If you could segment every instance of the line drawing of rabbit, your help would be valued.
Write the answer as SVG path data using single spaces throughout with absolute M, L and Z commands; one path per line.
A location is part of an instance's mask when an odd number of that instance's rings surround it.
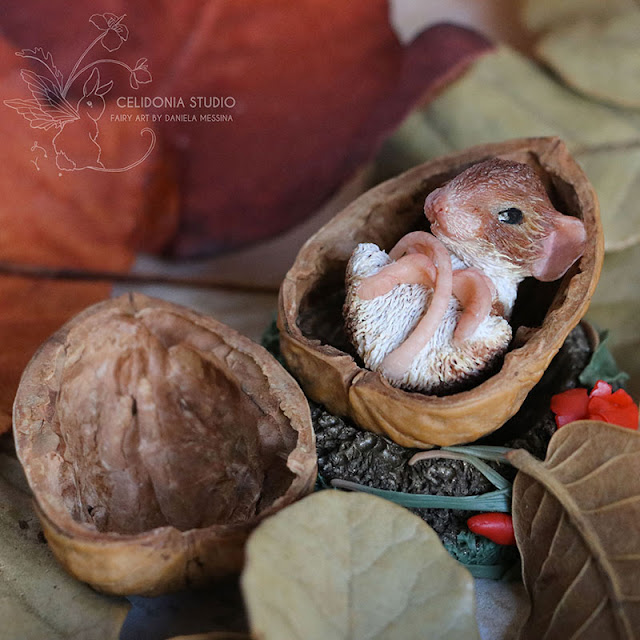
M 101 160 L 102 149 L 98 141 L 99 131 L 98 122 L 104 113 L 106 105 L 104 97 L 113 86 L 113 81 L 100 86 L 100 77 L 98 69 L 94 69 L 89 77 L 85 82 L 83 88 L 83 95 L 79 100 L 75 109 L 77 117 L 64 123 L 52 141 L 56 157 L 56 163 L 59 169 L 66 171 L 86 169 L 106 169 Z
M 107 168 L 101 160 L 102 149 L 99 143 L 99 122 L 106 108 L 105 96 L 113 89 L 113 80 L 102 85 L 97 65 L 110 63 L 123 67 L 130 73 L 130 86 L 135 89 L 152 81 L 146 58 L 139 59 L 134 67 L 113 58 L 105 58 L 93 61 L 80 68 L 82 62 L 90 51 L 99 43 L 109 52 L 115 51 L 128 39 L 129 31 L 122 22 L 125 16 L 106 13 L 93 15 L 89 21 L 101 32 L 77 60 L 66 82 L 62 73 L 55 65 L 52 54 L 38 47 L 17 52 L 17 56 L 33 60 L 46 69 L 46 75 L 40 75 L 28 69 L 21 69 L 21 76 L 31 93 L 32 99 L 25 100 L 17 99 L 4 101 L 5 105 L 15 110 L 27 120 L 32 128 L 46 131 L 54 127 L 59 130 L 52 140 L 58 170 L 70 172 L 88 169 L 103 172 L 124 172 L 137 166 L 148 158 L 155 146 L 157 136 L 151 128 L 145 127 L 140 131 L 140 135 L 150 134 L 150 143 L 143 156 L 125 167 Z M 74 81 L 91 69 L 91 73 L 84 83 L 82 96 L 74 107 L 69 101 L 67 95 Z

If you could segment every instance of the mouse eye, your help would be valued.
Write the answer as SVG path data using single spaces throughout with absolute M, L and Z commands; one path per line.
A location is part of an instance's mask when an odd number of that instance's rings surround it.
M 513 207 L 507 209 L 503 210 L 498 213 L 498 220 L 503 223 L 515 225 L 523 223 L 523 213 L 520 209 Z

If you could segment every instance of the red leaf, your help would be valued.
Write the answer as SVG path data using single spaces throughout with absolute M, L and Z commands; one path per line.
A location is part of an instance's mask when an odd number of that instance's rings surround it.
M 589 395 L 586 389 L 582 388 L 574 388 L 552 396 L 550 408 L 556 417 L 556 425 L 560 427 L 576 420 L 585 419 L 588 414 Z
M 596 396 L 592 393 L 589 403 L 589 418 L 600 420 L 609 423 L 632 429 L 638 429 L 639 413 L 638 407 L 628 393 L 621 389 L 606 397 Z
M 43 265 L 127 271 L 138 249 L 159 250 L 174 233 L 176 224 L 176 196 L 168 167 L 157 148 L 140 167 L 121 173 L 98 172 L 93 170 L 63 171 L 57 165 L 53 137 L 64 132 L 64 146 L 58 137 L 58 148 L 77 160 L 95 146 L 88 135 L 95 133 L 96 123 L 89 118 L 46 130 L 31 128 L 30 122 L 4 104 L 4 100 L 29 98 L 29 90 L 19 73 L 30 61 L 15 56 L 15 47 L 0 39 L 0 132 L 4 163 L 0 178 L 0 261 Z M 49 282 L 2 276 L 0 285 L 0 433 L 9 427 L 13 397 L 22 370 L 38 346 L 67 319 L 88 305 L 109 295 L 109 285 Z M 122 167 L 142 156 L 149 145 L 149 135 L 139 135 L 144 124 L 133 122 L 112 122 L 109 115 L 122 112 L 108 105 L 99 122 L 100 155 L 105 167 Z
M 608 383 L 602 380 L 598 380 L 589 395 L 590 398 L 599 397 L 606 397 L 612 395 L 612 386 Z
M 589 394 L 585 388 L 571 389 L 553 396 L 551 400 L 551 410 L 555 413 L 557 426 L 561 427 L 576 420 L 587 419 L 598 420 L 632 429 L 638 429 L 639 411 L 638 407 L 628 393 L 620 388 L 613 394 L 611 385 L 600 379 Z
M 315 211 L 371 155 L 384 134 L 391 131 L 417 101 L 443 84 L 489 46 L 483 38 L 458 27 L 442 26 L 426 32 L 407 48 L 401 47 L 390 26 L 386 0 L 297 0 L 267 0 L 257 3 L 252 0 L 141 0 L 133 6 L 117 0 L 107 0 L 102 8 L 117 15 L 127 14 L 125 21 L 131 35 L 116 55 L 131 64 L 141 56 L 148 58 L 154 81 L 142 87 L 137 75 L 129 96 L 186 97 L 185 109 L 156 108 L 155 115 L 230 113 L 234 122 L 161 122 L 161 130 L 180 157 L 182 206 L 180 230 L 172 249 L 178 255 L 207 254 L 258 241 L 296 224 Z M 61 19 L 59 6 L 46 0 L 25 0 L 3 8 L 3 30 L 22 46 L 43 46 L 53 52 L 60 68 L 71 69 L 83 47 L 78 41 L 87 26 L 87 9 L 79 3 Z M 233 96 L 237 106 L 221 110 L 189 106 L 190 98 L 207 98 Z M 129 86 L 129 77 L 115 86 Z

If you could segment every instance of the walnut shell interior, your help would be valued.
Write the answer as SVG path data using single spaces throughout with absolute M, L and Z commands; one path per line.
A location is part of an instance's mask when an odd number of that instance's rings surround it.
M 495 430 L 515 414 L 568 335 L 584 315 L 598 280 L 603 258 L 603 238 L 596 196 L 586 177 L 560 140 L 553 138 L 530 138 L 480 146 L 423 164 L 366 192 L 309 239 L 301 250 L 281 286 L 278 318 L 283 356 L 308 396 L 326 406 L 331 413 L 350 417 L 363 428 L 387 435 L 402 446 L 425 448 L 471 442 Z M 581 218 L 587 231 L 587 246 L 581 259 L 558 282 L 544 283 L 528 278 L 521 285 L 511 321 L 515 337 L 497 373 L 470 389 L 441 397 L 393 388 L 379 373 L 366 370 L 355 354 L 345 334 L 342 313 L 345 267 L 353 250 L 360 242 L 373 242 L 388 252 L 402 236 L 411 231 L 430 229 L 422 208 L 427 194 L 470 166 L 496 156 L 529 164 L 542 179 L 557 210 Z
M 73 574 L 102 590 L 117 593 L 156 593 L 193 584 L 241 568 L 243 543 L 249 532 L 263 518 L 311 490 L 315 479 L 315 449 L 308 404 L 297 384 L 264 349 L 219 322 L 176 305 L 134 294 L 96 305 L 71 321 L 41 347 L 24 373 L 13 410 L 17 451 L 35 496 L 47 537 L 55 553 Z

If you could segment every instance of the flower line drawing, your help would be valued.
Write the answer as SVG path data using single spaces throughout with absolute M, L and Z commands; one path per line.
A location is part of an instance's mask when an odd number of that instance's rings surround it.
M 156 134 L 151 128 L 143 128 L 139 134 L 151 136 L 150 144 L 143 156 L 125 167 L 106 168 L 101 160 L 102 149 L 98 141 L 99 131 L 98 123 L 106 108 L 105 97 L 113 87 L 113 80 L 102 84 L 98 66 L 112 64 L 128 70 L 130 86 L 135 89 L 152 81 L 147 58 L 140 58 L 133 67 L 112 57 L 101 58 L 84 64 L 89 53 L 100 44 L 107 51 L 111 53 L 118 50 L 129 38 L 129 29 L 122 23 L 126 15 L 118 16 L 111 13 L 93 14 L 89 21 L 101 32 L 85 49 L 76 62 L 66 81 L 63 74 L 55 64 L 52 54 L 38 47 L 17 52 L 17 56 L 35 61 L 39 68 L 45 67 L 41 75 L 28 69 L 21 69 L 21 76 L 33 97 L 27 100 L 16 99 L 3 101 L 5 105 L 15 110 L 27 120 L 32 128 L 46 130 L 56 127 L 58 131 L 52 141 L 56 157 L 56 166 L 63 171 L 92 170 L 106 172 L 122 172 L 134 168 L 149 156 L 156 143 Z M 90 71 L 83 85 L 82 94 L 75 106 L 66 98 L 75 81 Z

